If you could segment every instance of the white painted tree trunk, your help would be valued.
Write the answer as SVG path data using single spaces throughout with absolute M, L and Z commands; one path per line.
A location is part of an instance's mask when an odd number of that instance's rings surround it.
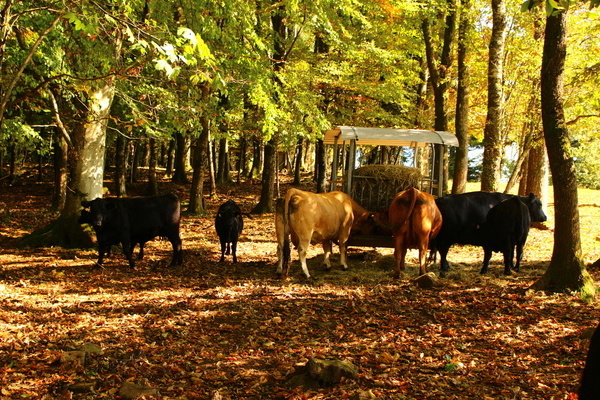
M 90 91 L 90 95 L 87 104 L 87 116 L 75 129 L 73 133 L 73 147 L 70 158 L 71 166 L 70 186 L 65 209 L 67 214 L 78 213 L 81 201 L 94 199 L 103 195 L 103 186 L 107 124 L 114 95 L 114 85 L 108 83 Z

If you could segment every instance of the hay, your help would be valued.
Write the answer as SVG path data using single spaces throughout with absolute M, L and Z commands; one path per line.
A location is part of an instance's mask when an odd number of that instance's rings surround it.
M 354 170 L 353 175 L 353 188 L 352 195 L 355 200 L 364 207 L 370 210 L 376 211 L 386 209 L 393 198 L 397 193 L 412 187 L 419 188 L 422 176 L 419 169 L 410 167 L 395 165 L 367 165 Z

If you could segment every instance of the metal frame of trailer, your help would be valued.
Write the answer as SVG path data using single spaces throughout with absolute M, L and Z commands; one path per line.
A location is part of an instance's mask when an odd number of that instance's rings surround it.
M 414 150 L 413 159 L 413 166 L 416 167 L 416 161 L 419 157 L 419 153 L 425 146 L 431 146 L 428 173 L 422 177 L 420 190 L 426 191 L 438 197 L 442 196 L 445 183 L 443 170 L 445 161 L 443 155 L 447 150 L 447 146 L 458 146 L 458 141 L 455 135 L 450 132 L 412 129 L 377 128 L 346 126 L 338 126 L 325 132 L 324 143 L 333 146 L 333 159 L 329 190 L 341 190 L 354 197 L 354 182 L 355 178 L 354 174 L 359 146 L 386 146 L 409 147 Z M 353 235 L 348 245 L 371 247 L 393 247 L 392 238 L 384 236 Z M 345 166 L 342 173 L 338 175 L 341 166 Z

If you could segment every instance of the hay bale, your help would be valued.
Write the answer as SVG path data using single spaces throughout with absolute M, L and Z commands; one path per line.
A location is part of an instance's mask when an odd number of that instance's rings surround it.
M 354 170 L 353 175 L 353 184 L 352 197 L 360 204 L 370 210 L 376 211 L 386 209 L 393 198 L 397 193 L 412 187 L 420 188 L 420 184 L 422 177 L 420 170 L 416 168 L 397 165 L 367 165 Z

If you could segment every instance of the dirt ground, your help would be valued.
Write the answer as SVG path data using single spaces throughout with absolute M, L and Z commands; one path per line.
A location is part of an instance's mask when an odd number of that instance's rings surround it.
M 320 267 L 321 249 L 315 246 L 309 252 L 309 268 L 315 280 L 305 281 L 297 263 L 292 264 L 290 280 L 282 281 L 275 276 L 276 248 L 272 213 L 245 218 L 245 228 L 238 250 L 239 263 L 218 263 L 220 252 L 212 220 L 219 204 L 232 197 L 247 212 L 257 203 L 260 189 L 255 183 L 231 184 L 207 201 L 208 215 L 201 216 L 183 215 L 184 267 L 169 268 L 170 250 L 168 242 L 156 240 L 147 244 L 144 258 L 132 272 L 118 249 L 101 270 L 91 268 L 98 256 L 94 249 L 18 248 L 18 239 L 56 217 L 47 211 L 51 187 L 46 183 L 28 183 L 0 189 L 0 399 L 126 398 L 120 390 L 127 381 L 149 389 L 139 394 L 148 399 L 535 399 L 574 399 L 591 331 L 600 318 L 597 302 L 585 303 L 571 294 L 548 295 L 527 290 L 545 271 L 553 250 L 553 201 L 549 198 L 547 230 L 531 230 L 521 272 L 508 277 L 502 275 L 501 255 L 495 254 L 487 276 L 478 275 L 483 251 L 471 246 L 454 246 L 448 255 L 453 270 L 432 289 L 420 289 L 411 282 L 418 272 L 416 252 L 409 252 L 407 273 L 399 280 L 392 279 L 392 249 L 351 248 L 349 271 L 325 271 Z M 347 360 L 359 369 L 358 379 L 345 379 L 337 385 L 317 389 L 293 388 L 287 384 L 289 376 L 312 357 Z M 600 191 L 581 190 L 580 205 L 583 257 L 587 264 L 600 258 Z M 101 350 L 85 352 L 85 359 L 71 360 L 64 356 L 92 343 Z M 175 191 L 187 205 L 187 188 L 162 183 L 163 191 Z M 76 391 L 73 385 L 88 383 L 85 390 Z M 589 271 L 598 280 L 599 271 Z M 429 269 L 438 274 L 437 264 Z

